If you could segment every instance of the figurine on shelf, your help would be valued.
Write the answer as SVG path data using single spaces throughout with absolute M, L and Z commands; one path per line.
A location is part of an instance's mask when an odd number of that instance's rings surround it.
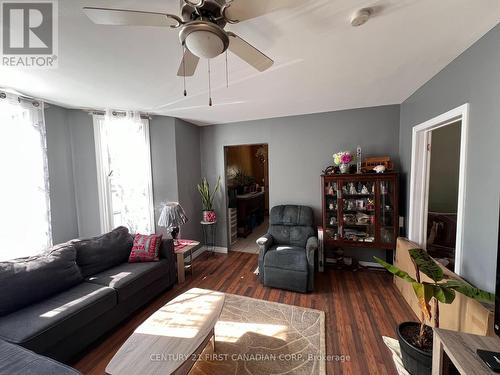
M 332 216 L 330 219 L 330 225 L 332 225 L 332 226 L 336 224 L 336 218 Z
M 370 194 L 368 188 L 367 189 L 366 185 L 363 185 L 361 190 L 361 194 L 367 195 Z
M 334 190 L 332 185 L 330 183 L 328 189 L 327 194 L 330 195 L 334 195 Z
M 370 216 L 362 213 L 357 213 L 356 216 L 356 220 L 358 224 L 368 224 L 370 221 Z
M 375 209 L 375 205 L 374 200 L 369 198 L 367 201 L 366 208 L 367 209 L 365 210 L 372 211 Z
M 355 187 L 353 182 L 352 181 L 349 185 L 349 194 L 354 195 L 358 194 L 357 193 L 357 191 Z
M 355 202 L 353 200 L 349 200 L 347 201 L 346 210 L 355 210 Z
M 334 210 L 334 204 L 332 201 L 329 205 L 329 210 Z

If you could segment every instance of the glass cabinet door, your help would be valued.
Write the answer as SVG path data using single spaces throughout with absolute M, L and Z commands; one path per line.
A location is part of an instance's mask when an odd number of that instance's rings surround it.
M 395 240 L 394 236 L 395 228 L 396 223 L 394 223 L 394 187 L 392 181 L 388 180 L 378 180 L 379 188 L 379 197 L 380 219 L 380 242 L 385 243 L 393 243 Z
M 324 187 L 325 201 L 326 223 L 325 234 L 328 239 L 337 240 L 339 237 L 338 205 L 339 193 L 338 182 L 326 182 Z
M 370 243 L 375 242 L 375 209 L 375 181 L 352 180 L 352 181 L 347 180 L 342 183 L 341 192 L 341 197 L 338 202 L 341 206 L 341 221 L 340 232 L 341 236 L 344 241 L 364 242 Z

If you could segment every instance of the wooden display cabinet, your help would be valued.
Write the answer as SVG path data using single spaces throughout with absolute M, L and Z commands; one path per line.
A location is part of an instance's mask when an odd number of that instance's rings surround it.
M 325 249 L 337 247 L 349 247 L 372 248 L 395 250 L 399 222 L 398 213 L 398 174 L 390 172 L 381 174 L 341 174 L 321 176 L 322 198 L 323 243 Z

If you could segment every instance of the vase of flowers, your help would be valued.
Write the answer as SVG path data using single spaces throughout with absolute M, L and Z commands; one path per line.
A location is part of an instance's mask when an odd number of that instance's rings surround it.
M 342 151 L 333 155 L 334 164 L 338 166 L 339 166 L 340 172 L 343 174 L 348 173 L 350 164 L 353 160 L 353 158 L 350 152 L 348 151 Z
M 216 213 L 213 206 L 214 198 L 220 187 L 220 176 L 219 176 L 214 190 L 211 192 L 210 186 L 206 178 L 203 178 L 200 184 L 197 185 L 197 187 L 201 197 L 203 209 L 203 222 L 215 222 L 217 219 Z

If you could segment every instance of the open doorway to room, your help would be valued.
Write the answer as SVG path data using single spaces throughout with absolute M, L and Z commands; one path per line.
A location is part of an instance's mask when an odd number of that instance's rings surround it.
M 461 121 L 452 123 L 430 131 L 428 152 L 430 152 L 428 197 L 427 207 L 427 233 L 426 248 L 430 255 L 454 272 L 455 267 L 455 259 L 458 201 L 460 165 L 461 125 Z
M 268 227 L 269 203 L 269 153 L 267 144 L 253 144 L 249 145 L 243 145 L 225 146 L 225 167 L 227 203 L 228 238 L 229 250 L 254 253 L 258 253 L 258 248 L 255 241 L 267 231 Z
M 465 104 L 459 107 L 425 122 L 413 128 L 410 188 L 409 230 L 408 237 L 424 248 L 436 259 L 460 276 L 462 269 L 462 258 L 464 223 L 465 191 L 465 177 L 467 173 L 467 141 L 469 105 Z

